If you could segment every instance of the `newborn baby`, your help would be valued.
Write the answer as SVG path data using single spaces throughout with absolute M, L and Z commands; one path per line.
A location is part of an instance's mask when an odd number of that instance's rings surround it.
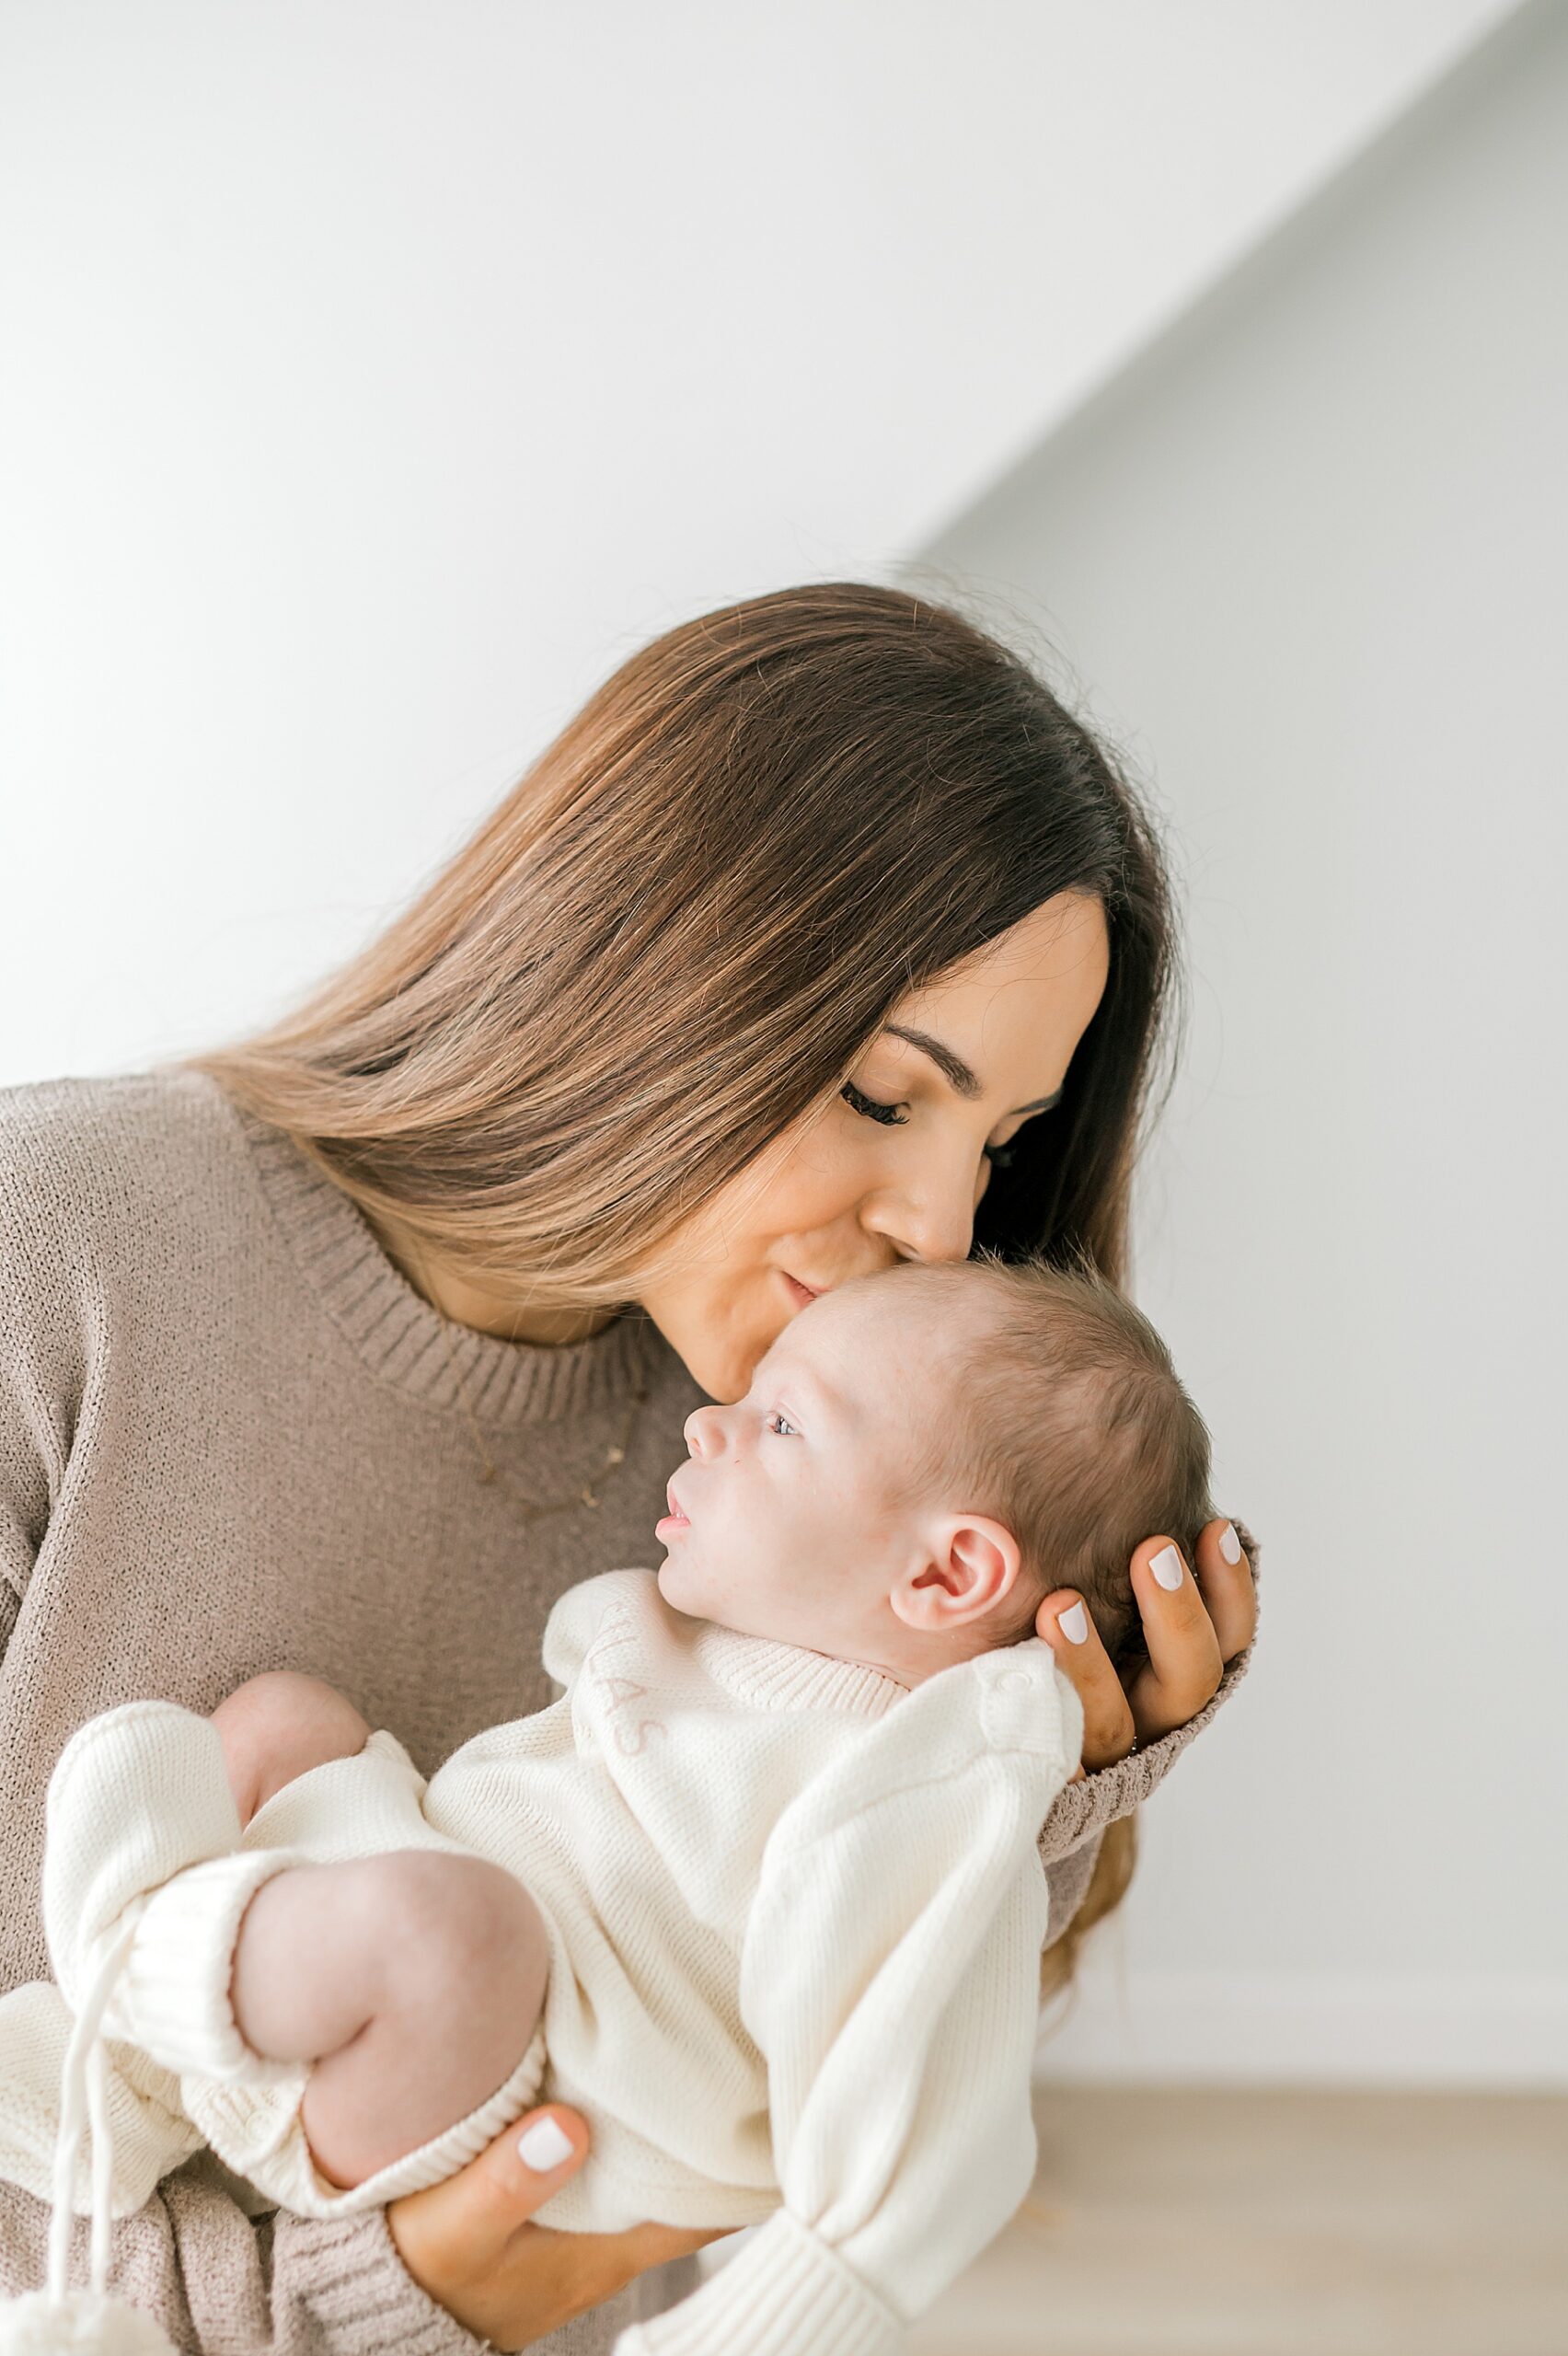
M 1129 1554 L 1151 1527 L 1191 1547 L 1210 1513 L 1206 1431 L 1148 1322 L 1094 1275 L 989 1262 L 899 1270 L 841 1287 L 801 1311 L 759 1362 L 744 1399 L 694 1413 L 657 1532 L 663 1562 L 592 1577 L 561 1596 L 546 1626 L 544 1664 L 565 1692 L 548 1710 L 475 1737 L 424 1783 L 398 1742 L 327 1685 L 285 1672 L 251 1680 L 206 1720 L 165 1702 L 133 1702 L 90 1722 L 66 1746 L 51 1787 L 43 1898 L 52 1959 L 70 2009 L 114 2041 L 94 2126 L 112 2126 L 114 2210 L 124 2214 L 203 2142 L 274 2201 L 316 2216 L 377 2204 L 451 2174 L 537 2100 L 574 2105 L 593 2130 L 588 2165 L 539 2213 L 563 2231 L 617 2230 L 638 2222 L 766 2229 L 683 2306 L 622 2337 L 631 2350 L 882 2350 L 973 2258 L 1022 2199 L 1036 2163 L 1029 2093 L 1047 1888 L 1034 1843 L 1082 1740 L 1078 1698 L 1032 1626 L 1044 1593 L 1078 1587 L 1113 1651 L 1134 1640 Z M 0 2002 L 0 2175 L 49 2192 L 45 2114 L 63 2043 L 61 1993 L 35 1986 Z

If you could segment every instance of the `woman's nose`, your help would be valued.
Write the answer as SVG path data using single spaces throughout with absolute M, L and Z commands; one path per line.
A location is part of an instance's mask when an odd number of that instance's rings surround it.
M 974 1210 L 984 1187 L 936 1175 L 927 1184 L 917 1182 L 867 1204 L 861 1214 L 862 1227 L 891 1241 L 902 1258 L 929 1263 L 966 1261 L 973 1244 Z

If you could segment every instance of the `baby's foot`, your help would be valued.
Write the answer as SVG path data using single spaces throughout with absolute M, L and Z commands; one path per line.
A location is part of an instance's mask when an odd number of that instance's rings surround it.
M 71 1738 L 55 1766 L 48 1792 L 42 1895 L 45 1931 L 55 1975 L 73 2007 L 79 2005 L 91 1960 L 131 1903 L 191 1864 L 226 1854 L 239 1844 L 240 1828 L 216 1733 L 207 1720 L 172 1703 L 149 1699 L 121 1705 L 88 1721 Z

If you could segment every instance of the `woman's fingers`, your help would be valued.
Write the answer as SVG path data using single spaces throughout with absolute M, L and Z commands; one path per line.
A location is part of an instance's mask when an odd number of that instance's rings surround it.
M 475 2163 L 476 2222 L 479 2202 L 496 2232 L 509 2234 L 528 2219 L 575 2173 L 586 2156 L 589 2139 L 585 2122 L 574 2112 L 556 2105 L 525 2115 L 502 2134 Z
M 552 2105 L 520 2119 L 464 2170 L 437 2185 L 388 2204 L 388 2227 L 405 2267 L 415 2281 L 469 2331 L 502 2350 L 518 2351 L 547 2337 L 582 2312 L 612 2297 L 644 2269 L 690 2253 L 715 2236 L 715 2232 L 645 2223 L 615 2235 L 568 2235 L 531 2222 L 535 2213 L 581 2166 L 588 2148 L 587 2126 L 576 2112 Z
M 1200 1712 L 1219 1687 L 1224 1667 L 1216 1628 L 1179 1547 L 1166 1536 L 1142 1541 L 1132 1557 L 1132 1580 L 1149 1659 L 1130 1682 L 1128 1698 L 1139 1741 L 1154 1740 L 1188 1722 Z
M 580 2310 L 570 2303 L 577 2288 L 571 2261 L 577 2239 L 529 2225 L 533 2214 L 578 2170 L 588 2150 L 586 2123 L 575 2112 L 552 2105 L 522 2117 L 463 2170 L 430 2188 L 391 2202 L 387 2210 L 388 2230 L 409 2275 L 471 2332 L 509 2351 L 525 2348 Z
M 1130 1704 L 1082 1599 L 1075 1589 L 1063 1588 L 1046 1597 L 1037 1611 L 1036 1634 L 1052 1647 L 1058 1663 L 1074 1686 L 1084 1710 L 1084 1736 L 1081 1774 L 1116 1762 L 1134 1749 L 1135 1725 Z
M 1194 1568 L 1198 1585 L 1216 1632 L 1222 1661 L 1228 1665 L 1252 1642 L 1257 1620 L 1256 1593 L 1251 1565 L 1231 1522 L 1221 1516 L 1207 1524 L 1198 1538 Z

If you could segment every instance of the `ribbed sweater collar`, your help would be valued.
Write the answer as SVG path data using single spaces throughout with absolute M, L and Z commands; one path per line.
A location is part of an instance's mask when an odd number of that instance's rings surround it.
M 556 1346 L 505 1341 L 442 1317 L 407 1281 L 351 1198 L 285 1135 L 236 1105 L 235 1111 L 273 1218 L 306 1280 L 364 1367 L 379 1380 L 435 1409 L 462 1414 L 465 1402 L 478 1420 L 498 1428 L 559 1421 L 615 1403 L 651 1385 L 673 1354 L 642 1311 L 628 1310 L 587 1341 Z
M 714 1622 L 703 1624 L 692 1640 L 692 1657 L 713 1680 L 753 1707 L 781 1710 L 834 1709 L 868 1717 L 881 1717 L 910 1691 L 886 1672 L 778 1641 L 739 1633 Z

